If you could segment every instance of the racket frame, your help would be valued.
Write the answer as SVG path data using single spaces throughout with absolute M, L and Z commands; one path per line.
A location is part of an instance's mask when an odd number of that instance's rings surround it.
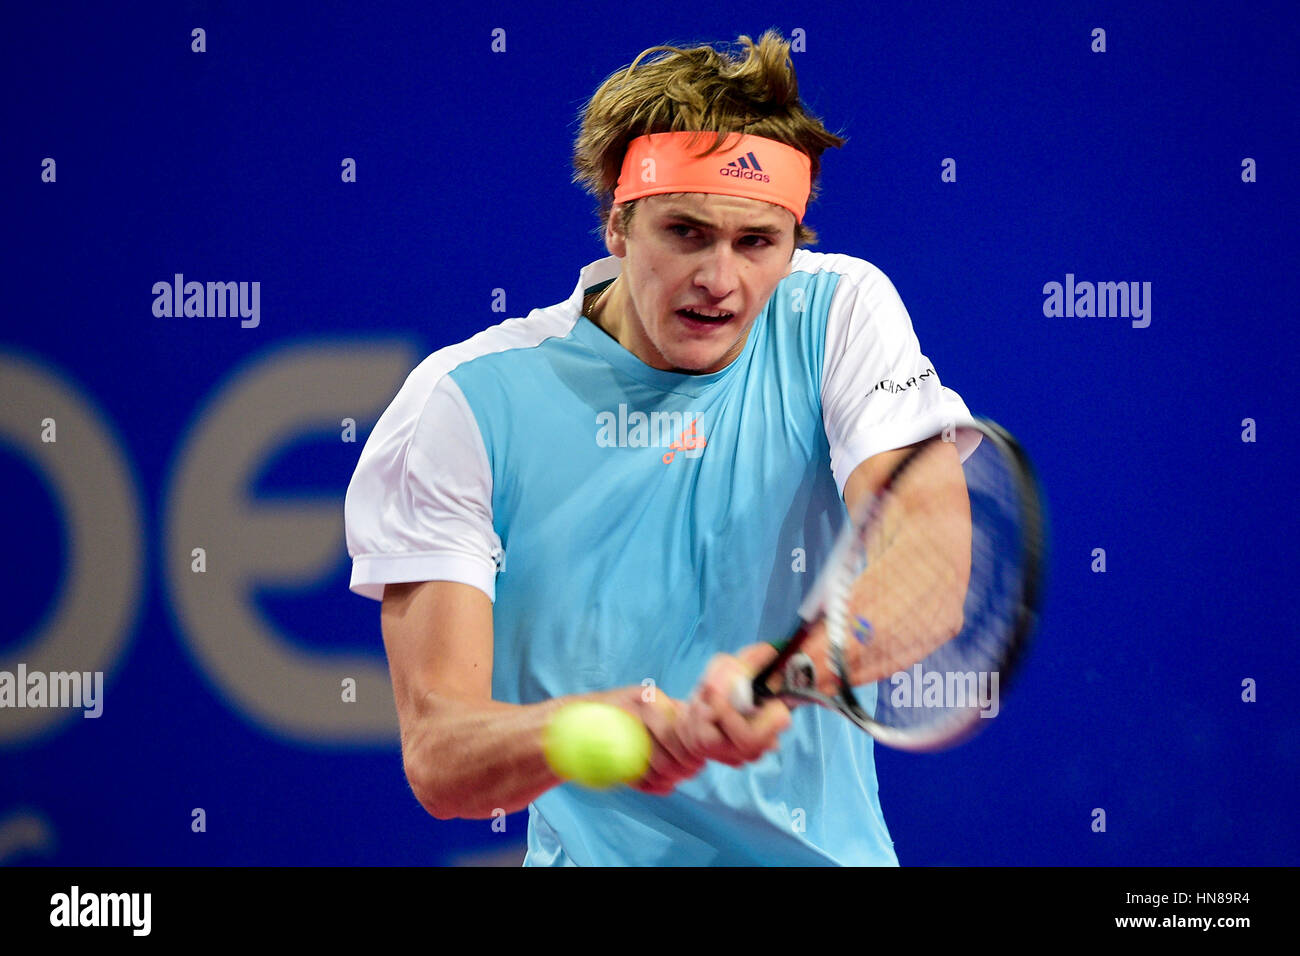
M 924 731 L 904 730 L 878 723 L 858 700 L 848 680 L 843 651 L 843 635 L 831 636 L 828 620 L 829 656 L 840 690 L 834 697 L 820 692 L 813 687 L 794 687 L 786 670 L 819 621 L 827 619 L 830 602 L 843 600 L 845 590 L 833 580 L 842 572 L 846 549 L 860 547 L 862 533 L 875 519 L 885 496 L 933 441 L 943 441 L 942 432 L 917 443 L 861 507 L 859 516 L 850 515 L 814 587 L 815 603 L 801 608 L 802 621 L 791 636 L 777 645 L 778 654 L 753 678 L 750 693 L 754 706 L 776 697 L 793 704 L 812 703 L 837 711 L 885 745 L 901 750 L 930 751 L 952 746 L 968 738 L 978 727 L 978 716 L 972 707 L 970 717 L 964 722 L 939 725 Z M 1046 544 L 1040 489 L 1031 462 L 1021 446 L 1003 427 L 987 419 L 971 419 L 954 424 L 954 429 L 978 430 L 981 442 L 989 440 L 1009 464 L 1020 513 L 1021 589 L 1009 636 L 998 669 L 1000 688 L 1009 688 L 1038 621 Z M 783 685 L 775 691 L 769 686 L 772 676 L 782 671 Z

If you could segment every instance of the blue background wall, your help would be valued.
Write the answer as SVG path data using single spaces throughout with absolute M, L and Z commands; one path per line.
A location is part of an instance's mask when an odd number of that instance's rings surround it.
M 592 201 L 569 181 L 577 111 L 603 78 L 655 43 L 726 42 L 774 26 L 807 42 L 793 57 L 806 105 L 850 141 L 825 155 L 822 199 L 808 213 L 825 249 L 877 263 L 897 285 L 928 356 L 974 410 L 1010 426 L 1036 459 L 1052 512 L 1053 558 L 1043 626 L 1023 679 L 996 724 L 958 751 L 927 757 L 877 751 L 885 812 L 904 864 L 1298 864 L 1297 820 L 1295 361 L 1297 32 L 1294 5 L 783 4 L 599 3 L 579 7 L 283 4 L 17 5 L 2 34 L 6 307 L 0 337 L 0 517 L 6 530 L 0 669 L 11 670 L 62 638 L 86 654 L 63 665 L 106 671 L 103 717 L 48 713 L 38 727 L 0 709 L 0 859 L 27 864 L 429 863 L 517 860 L 526 820 L 436 822 L 413 801 L 402 774 L 375 604 L 348 593 L 342 495 L 368 430 L 418 359 L 505 317 L 491 310 L 493 289 L 505 289 L 508 316 L 567 298 L 582 264 L 601 256 Z M 260 281 L 261 319 L 154 317 L 152 286 L 179 273 L 200 281 Z M 1151 320 L 1045 317 L 1043 285 L 1070 274 L 1087 281 L 1151 282 Z M 248 444 L 244 484 L 195 510 L 193 493 L 239 443 Z M 314 679 L 323 687 L 317 730 L 294 730 L 290 711 Z M 74 620 L 57 616 L 73 585 L 105 588 Z M 364 697 L 349 712 L 338 701 L 339 676 L 353 674 Z M 249 665 L 260 641 L 278 649 L 283 670 Z M 60 468 L 91 476 L 82 494 L 51 477 Z M 191 547 L 208 545 L 209 578 L 190 573 Z M 58 408 L 58 442 L 40 443 L 41 419 Z M 357 442 L 340 441 L 340 420 L 357 419 Z M 341 182 L 343 158 L 356 159 L 357 182 Z M 207 832 L 191 832 L 192 809 L 206 810 Z M 207 52 L 190 51 L 194 27 L 206 30 Z M 940 181 L 946 157 L 956 160 L 957 182 Z M 41 181 L 46 157 L 57 162 L 57 182 Z M 1242 702 L 1245 679 L 1257 681 L 1257 702 Z M 505 29 L 506 52 L 490 50 L 495 28 Z M 1105 29 L 1106 52 L 1092 52 L 1094 28 Z M 1094 808 L 1106 810 L 1106 832 L 1092 831 Z

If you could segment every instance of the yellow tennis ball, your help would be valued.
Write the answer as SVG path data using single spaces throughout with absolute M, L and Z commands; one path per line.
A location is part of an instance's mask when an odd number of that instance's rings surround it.
M 547 762 L 559 777 L 596 789 L 605 789 L 619 783 L 628 783 L 640 779 L 648 769 L 653 746 L 651 736 L 641 721 L 628 712 L 616 706 L 597 702 L 577 701 L 564 706 L 554 714 L 544 730 L 543 747 Z

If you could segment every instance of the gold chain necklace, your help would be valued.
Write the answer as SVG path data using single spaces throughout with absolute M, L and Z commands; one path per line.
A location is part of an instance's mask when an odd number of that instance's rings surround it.
M 598 294 L 584 314 L 588 318 L 594 323 L 597 310 L 604 297 L 612 288 L 614 283 L 612 281 Z

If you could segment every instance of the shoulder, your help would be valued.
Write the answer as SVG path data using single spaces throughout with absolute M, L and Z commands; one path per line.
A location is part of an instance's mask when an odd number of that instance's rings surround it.
M 357 495 L 362 487 L 385 487 L 407 472 L 409 456 L 417 454 L 455 467 L 481 471 L 485 462 L 483 426 L 473 404 L 458 381 L 460 372 L 503 355 L 525 353 L 551 338 L 569 334 L 576 319 L 559 306 L 535 310 L 524 317 L 509 319 L 483 330 L 468 339 L 432 352 L 411 371 L 368 435 L 349 489 L 349 499 Z M 499 369 L 493 374 L 504 376 Z
M 804 248 L 795 250 L 787 279 L 808 276 L 832 278 L 853 284 L 875 281 L 885 277 L 884 271 L 871 262 L 859 257 L 841 253 L 819 252 Z
M 526 317 L 512 318 L 480 331 L 470 338 L 432 353 L 412 372 L 409 380 L 413 386 L 431 391 L 442 378 L 452 373 L 506 356 L 518 357 L 520 353 L 531 351 L 549 340 L 568 336 L 579 318 L 559 305 L 531 311 Z
M 578 319 L 559 306 L 531 311 L 526 317 L 512 318 L 482 330 L 466 340 L 440 349 L 427 356 L 407 377 L 385 416 L 394 420 L 412 422 L 421 417 L 429 405 L 448 392 L 459 395 L 456 379 L 477 370 L 499 367 L 502 363 L 521 358 L 547 341 L 568 336 Z
M 783 278 L 773 299 L 781 318 L 805 336 L 818 357 L 842 352 L 845 337 L 871 329 L 875 333 L 888 329 L 910 329 L 910 319 L 894 285 L 882 269 L 872 262 L 856 256 L 799 249 L 795 252 L 787 275 Z M 822 353 L 823 341 L 830 349 Z
M 868 260 L 847 254 L 816 252 L 800 248 L 794 253 L 789 271 L 780 285 L 787 294 L 781 298 L 794 298 L 794 290 L 801 289 L 810 318 L 834 324 L 847 321 L 853 316 L 895 308 L 901 303 L 894 285 L 882 269 Z

